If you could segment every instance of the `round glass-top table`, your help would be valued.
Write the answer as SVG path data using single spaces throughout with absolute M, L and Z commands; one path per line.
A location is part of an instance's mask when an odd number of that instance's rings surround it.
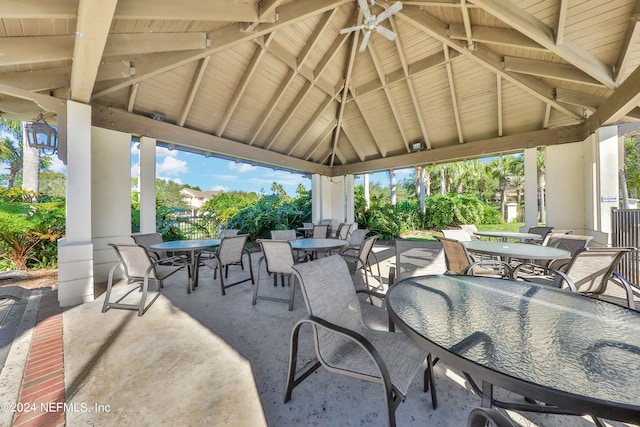
M 205 250 L 214 248 L 219 246 L 221 241 L 220 239 L 196 239 L 192 240 L 182 240 L 170 241 L 149 245 L 150 249 L 178 252 L 187 252 L 189 257 L 190 269 L 189 271 L 190 275 L 190 282 L 188 288 L 189 293 L 197 286 L 196 279 L 198 275 L 195 272 L 197 267 L 197 253 Z
M 520 259 L 531 260 L 542 259 L 546 260 L 553 259 L 562 259 L 571 257 L 571 253 L 566 250 L 547 246 L 530 244 L 493 241 L 473 240 L 474 241 L 462 242 L 469 251 L 496 256 L 507 259 L 515 258 Z
M 495 231 L 475 231 L 474 235 L 486 237 L 492 237 L 501 240 L 506 241 L 507 239 L 530 240 L 541 240 L 542 236 L 538 234 L 531 233 L 517 232 Z
M 500 406 L 509 408 L 509 402 L 500 402 L 492 397 L 492 386 L 498 386 L 548 405 L 529 405 L 519 403 L 515 409 L 557 413 L 586 414 L 619 421 L 640 422 L 640 312 L 575 293 L 525 282 L 469 276 L 451 276 L 437 275 L 406 279 L 391 287 L 386 296 L 387 307 L 392 320 L 404 332 L 436 357 L 482 382 L 483 406 Z
M 305 238 L 303 239 L 298 239 L 290 241 L 291 243 L 292 249 L 310 252 L 314 254 L 320 251 L 328 251 L 342 248 L 348 244 L 347 240 L 327 238 Z

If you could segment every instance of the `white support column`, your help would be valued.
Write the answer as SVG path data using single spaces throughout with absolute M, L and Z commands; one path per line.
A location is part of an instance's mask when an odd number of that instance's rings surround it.
M 109 270 L 118 261 L 114 250 L 110 247 L 108 243 L 131 243 L 131 181 L 130 177 L 131 159 L 131 134 L 100 128 L 92 127 L 92 192 L 94 196 L 92 200 L 92 239 L 94 247 L 94 283 L 107 283 Z
M 350 223 L 355 223 L 355 195 L 354 186 L 355 179 L 354 175 L 347 175 L 343 178 L 345 178 L 344 192 L 345 204 L 345 222 Z
M 145 233 L 156 233 L 156 139 L 147 137 L 142 137 L 140 141 L 139 167 L 140 171 L 138 184 L 140 193 L 139 201 L 140 205 L 140 232 Z
M 584 230 L 588 228 L 586 224 L 586 201 L 585 196 L 588 192 L 588 180 L 585 181 L 585 166 L 588 161 L 585 157 L 585 151 L 586 143 L 581 142 L 567 144 L 555 145 L 546 147 L 546 163 L 545 167 L 546 185 L 547 226 L 552 226 L 556 229 L 571 229 L 576 234 L 584 234 Z
M 537 149 L 535 148 L 524 149 L 524 172 L 525 184 L 524 193 L 525 215 L 525 229 L 536 226 L 538 221 L 538 188 L 537 165 Z
M 353 222 L 354 214 L 354 198 L 353 193 L 354 183 L 354 179 L 353 175 L 334 177 L 328 177 L 315 174 L 312 177 L 312 221 L 316 223 L 322 220 L 331 219 L 334 230 L 340 222 Z
M 92 300 L 94 296 L 92 228 L 91 224 L 92 196 L 91 180 L 92 174 L 91 149 L 91 106 L 71 101 L 67 101 L 67 186 L 66 209 L 66 237 L 58 241 L 58 300 L 61 307 L 68 306 Z
M 615 207 L 619 207 L 619 185 L 618 172 L 619 168 L 618 147 L 618 130 L 617 126 L 609 126 L 607 127 L 599 128 L 596 133 L 597 151 L 596 174 L 598 218 L 599 218 L 597 231 L 609 235 L 606 243 L 611 244 L 611 233 L 612 229 L 611 218 L 611 210 Z

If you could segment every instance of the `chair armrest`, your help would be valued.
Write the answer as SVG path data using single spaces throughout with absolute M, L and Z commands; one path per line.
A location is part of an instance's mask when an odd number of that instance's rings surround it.
M 484 427 L 489 420 L 498 427 L 514 427 L 514 424 L 504 415 L 495 409 L 481 407 L 483 408 L 474 408 L 470 413 L 468 419 L 467 427 Z
M 356 290 L 356 293 L 361 293 L 376 297 L 383 300 L 386 298 L 386 295 L 382 293 L 367 289 L 360 289 Z
M 482 267 L 492 269 L 502 269 L 502 276 L 508 278 L 512 278 L 513 274 L 512 267 L 507 263 L 503 261 L 495 260 L 481 260 L 471 263 L 466 269 L 464 274 L 473 274 L 473 269 L 476 267 Z
M 361 347 L 364 351 L 373 361 L 385 385 L 390 388 L 394 386 L 391 381 L 389 372 L 384 361 L 376 349 L 366 337 L 354 331 L 335 324 L 315 316 L 309 316 L 301 320 L 293 328 L 297 328 L 304 323 L 308 323 L 325 329 L 349 339 Z M 325 363 L 318 353 L 318 358 L 323 365 Z
M 548 267 L 542 267 L 537 265 L 529 264 L 521 264 L 515 268 L 512 274 L 514 280 L 521 278 L 527 282 L 527 276 L 519 276 L 521 268 L 525 266 L 534 266 L 544 273 L 537 276 L 547 276 L 551 278 L 557 276 L 561 277 L 560 287 L 562 287 L 562 283 L 565 281 L 572 292 L 578 292 L 574 282 L 567 274 L 562 271 L 558 270 Z

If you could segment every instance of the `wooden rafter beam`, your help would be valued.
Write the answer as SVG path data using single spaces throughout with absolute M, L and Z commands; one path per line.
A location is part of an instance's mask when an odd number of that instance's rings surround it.
M 72 71 L 70 85 L 70 98 L 75 101 L 88 103 L 91 97 L 107 40 L 117 0 L 106 0 L 98 2 L 90 0 L 79 0 L 77 21 L 73 54 Z
M 179 118 L 177 122 L 178 126 L 184 126 L 185 123 L 194 102 L 203 78 L 211 58 L 210 56 L 200 59 L 193 76 L 183 104 Z M 137 82 L 134 86 L 138 86 Z
M 344 138 L 351 146 L 356 153 L 359 159 L 359 161 L 364 161 L 366 160 L 366 156 L 365 154 L 360 147 L 360 146 L 353 143 L 354 137 L 350 136 L 350 132 L 348 128 L 344 127 L 342 130 L 342 135 Z M 340 161 L 344 164 L 346 162 L 343 160 Z
M 297 57 L 298 69 L 308 60 L 310 53 L 316 49 L 320 40 L 321 35 L 325 32 L 336 13 L 338 8 L 325 12 L 322 16 L 319 22 L 315 27 L 312 33 L 305 43 L 305 45 L 299 53 Z
M 443 49 L 446 61 L 445 65 L 447 74 L 450 93 L 453 111 L 459 143 L 465 143 L 464 138 L 462 130 L 461 119 L 457 102 L 457 95 L 455 85 L 455 81 L 453 76 L 453 72 L 449 58 L 449 50 L 447 45 L 443 43 Z
M 524 35 L 516 30 L 505 28 L 497 28 L 482 26 L 471 26 L 472 42 L 477 42 L 517 48 L 522 48 L 539 51 L 547 51 L 544 47 Z M 455 40 L 467 40 L 465 28 L 462 24 L 450 24 L 448 30 L 450 37 Z
M 315 126 L 317 121 L 323 116 L 327 108 L 332 104 L 334 100 L 333 98 L 325 97 L 322 103 L 317 107 L 315 112 L 309 120 L 307 120 L 306 124 L 296 136 L 293 140 L 293 142 L 289 148 L 286 152 L 287 155 L 291 155 L 301 143 L 311 130 Z
M 497 75 L 496 77 L 497 81 L 496 83 L 497 101 L 497 108 L 498 130 L 498 136 L 503 136 L 503 113 L 502 90 L 502 80 L 501 76 Z
M 606 97 L 603 97 L 562 88 L 556 88 L 556 99 L 560 102 L 578 106 L 593 111 L 595 110 L 606 101 Z
M 410 74 L 409 70 L 410 68 L 406 56 L 402 42 L 399 37 L 396 37 L 395 43 L 402 68 L 403 76 L 407 84 L 407 88 L 411 97 L 414 111 L 420 127 L 423 139 L 428 150 L 431 148 L 431 144 L 425 121 L 422 115 L 422 109 L 419 102 L 413 81 L 413 80 L 409 78 Z M 397 34 L 399 34 L 399 30 L 396 24 L 395 16 L 389 18 L 393 31 Z M 407 143 L 407 151 L 410 151 Z
M 473 49 L 474 44 L 473 40 L 472 31 L 471 20 L 467 6 L 467 0 L 460 0 L 461 12 L 463 21 L 463 25 L 465 34 L 465 40 L 469 49 Z
M 586 120 L 585 128 L 587 133 L 592 133 L 600 127 L 614 123 L 636 108 L 640 103 L 640 66 L 636 68 L 593 114 Z
M 307 80 L 302 88 L 298 93 L 294 101 L 289 106 L 267 139 L 265 149 L 269 150 L 274 143 L 298 110 L 303 104 L 305 99 L 313 88 L 313 84 Z
M 62 67 L 60 68 L 53 68 L 31 71 L 22 71 L 4 74 L 0 74 L 0 82 L 15 87 L 35 92 L 60 88 L 69 87 L 71 75 L 71 67 Z M 95 81 L 103 81 L 126 77 L 135 74 L 135 68 L 132 67 L 129 61 L 118 61 L 114 62 L 101 63 Z
M 121 110 L 95 105 L 92 109 L 92 122 L 94 126 L 121 131 L 140 136 L 148 136 L 166 142 L 193 148 L 207 152 L 223 155 L 264 165 L 271 165 L 281 167 L 286 164 L 288 169 L 301 172 L 331 176 L 331 171 L 329 167 L 298 159 L 285 155 L 216 136 L 130 113 Z
M 209 38 L 212 42 L 211 46 L 205 49 L 167 54 L 151 54 L 136 61 L 136 76 L 128 79 L 124 79 L 102 87 L 92 96 L 100 97 L 114 92 L 136 82 L 148 79 L 186 64 L 231 48 L 280 29 L 335 8 L 350 2 L 352 0 L 297 0 L 279 8 L 277 22 L 270 24 L 259 24 L 253 32 L 244 32 L 242 26 L 238 24 L 232 25 L 209 33 Z
M 513 3 L 496 0 L 473 0 L 476 5 L 543 46 L 552 52 L 583 71 L 609 88 L 615 88 L 617 83 L 613 80 L 611 67 L 592 54 L 581 46 L 565 37 L 561 45 L 557 45 L 554 35 L 554 31 L 548 26 Z
M 565 29 L 567 17 L 568 7 L 568 0 L 560 0 L 559 5 L 558 20 L 556 28 L 556 36 L 555 41 L 556 45 L 562 44 L 564 40 Z
M 325 128 L 319 135 L 314 142 L 308 149 L 302 157 L 305 160 L 310 160 L 314 154 L 321 146 L 325 145 L 325 141 L 329 140 L 328 145 L 330 145 L 330 137 L 336 125 L 335 121 L 330 121 Z
M 283 0 L 263 0 L 258 4 L 259 8 L 258 13 L 258 18 L 247 27 L 245 31 L 251 31 L 261 22 L 273 22 L 277 19 L 277 15 L 276 8 L 281 4 Z
M 552 62 L 535 60 L 531 59 L 514 57 L 510 56 L 504 56 L 504 69 L 507 71 L 560 80 L 600 87 L 604 87 L 601 83 L 579 69 L 569 64 L 563 64 Z
M 367 114 L 365 106 L 363 105 L 362 98 L 355 99 L 356 108 L 357 107 L 371 137 L 371 139 L 374 143 L 376 147 L 378 152 L 382 157 L 386 157 L 386 150 L 383 149 L 383 144 L 378 140 L 377 136 L 377 132 L 373 132 L 373 125 Z M 356 150 L 363 161 L 364 156 L 357 150 Z
M 127 108 L 127 112 L 132 112 L 134 108 L 137 95 L 139 86 L 139 83 L 135 83 L 130 89 L 130 91 L 128 99 Z
M 533 148 L 543 145 L 553 145 L 576 142 L 584 140 L 584 125 L 565 126 L 551 129 L 476 141 L 468 141 L 464 144 L 460 144 L 391 157 L 364 161 L 359 163 L 333 167 L 332 172 L 333 176 L 338 176 L 350 174 L 358 174 L 428 164 L 434 164 L 485 157 L 492 155 L 497 155 L 518 152 L 526 148 Z

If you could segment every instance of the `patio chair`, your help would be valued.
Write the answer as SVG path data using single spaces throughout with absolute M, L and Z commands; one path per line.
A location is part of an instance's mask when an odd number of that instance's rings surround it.
M 271 239 L 274 240 L 284 240 L 288 241 L 290 240 L 294 240 L 298 237 L 295 230 L 272 230 L 270 231 Z
M 381 290 L 382 284 L 379 262 L 373 250 L 374 245 L 378 238 L 378 234 L 365 239 L 357 250 L 353 249 L 343 251 L 340 254 L 347 264 L 351 274 L 354 274 L 359 271 L 363 272 L 367 289 L 372 289 Z M 378 286 L 372 287 L 369 282 L 369 273 L 372 277 L 376 277 L 373 272 L 371 262 L 370 263 L 371 257 L 373 257 L 377 266 L 378 274 L 377 273 Z
M 351 231 L 352 223 L 340 223 L 337 229 L 335 236 L 336 239 L 347 240 Z
M 158 243 L 163 243 L 162 233 L 135 233 L 130 236 L 134 240 L 135 244 L 140 245 L 145 247 L 150 257 L 156 260 L 164 258 L 169 258 L 171 255 L 166 251 L 158 251 L 150 249 L 150 245 Z
M 413 342 L 404 334 L 370 329 L 363 322 L 361 309 L 347 265 L 338 254 L 313 261 L 294 265 L 293 269 L 303 294 L 309 316 L 297 322 L 291 333 L 289 367 L 284 402 L 290 402 L 293 389 L 321 366 L 334 373 L 377 383 L 383 385 L 389 426 L 396 426 L 395 410 L 406 397 L 407 390 L 422 367 L 423 362 L 427 357 L 427 368 L 424 372 L 424 387 L 431 386 L 432 407 L 437 408 L 437 403 L 431 356 Z M 298 352 L 299 332 L 304 325 L 311 325 L 317 361 L 296 377 Z
M 473 224 L 461 224 L 463 225 L 459 225 L 460 229 L 467 231 L 473 240 L 480 239 L 480 237 L 474 234 L 474 233 L 478 231 L 477 225 Z M 449 236 L 444 236 L 447 237 Z
M 346 251 L 354 249 L 357 250 L 365 239 L 370 230 L 366 229 L 358 229 L 360 228 L 354 230 L 349 236 L 348 240 L 348 244 L 340 249 L 339 253 L 341 254 Z
M 289 303 L 289 311 L 293 310 L 295 286 L 292 282 L 292 278 L 293 272 L 292 267 L 296 261 L 291 244 L 288 240 L 277 240 L 259 239 L 258 242 L 262 250 L 263 254 L 258 263 L 258 271 L 256 283 L 253 290 L 253 296 L 252 305 L 256 304 L 258 299 Z M 274 286 L 277 286 L 277 276 L 281 275 L 282 286 L 284 286 L 284 280 L 285 274 L 288 278 L 288 283 L 290 287 L 290 294 L 288 299 L 262 295 L 259 295 L 258 291 L 260 283 L 261 266 L 264 260 L 267 273 L 274 275 Z
M 315 238 L 327 238 L 329 234 L 329 231 L 330 225 L 326 224 L 315 224 L 313 228 L 312 236 L 310 237 Z
M 225 237 L 229 237 L 238 235 L 239 234 L 239 230 L 237 229 L 220 229 L 220 230 L 218 234 L 218 238 L 221 239 Z
M 433 274 L 442 274 L 446 271 L 444 255 L 441 245 L 436 242 L 418 241 L 411 241 L 395 239 L 395 265 L 389 268 L 389 287 L 401 280 L 422 275 Z
M 471 234 L 467 230 L 461 229 L 443 229 L 441 231 L 445 238 L 454 239 L 460 241 L 471 241 L 472 239 Z
M 585 249 L 593 238 L 593 236 L 549 233 L 545 238 L 541 244 L 545 246 L 554 247 L 567 250 L 571 253 L 571 257 L 567 259 L 560 259 L 541 261 L 535 263 L 551 268 L 558 269 L 569 263 L 572 257 L 580 250 Z
M 445 274 L 470 275 L 489 277 L 506 278 L 510 278 L 513 273 L 509 264 L 503 261 L 490 259 L 476 260 L 470 255 L 464 244 L 457 240 L 444 237 L 436 236 L 436 239 L 441 242 L 444 250 L 446 267 L 447 270 Z
M 160 295 L 160 290 L 163 286 L 163 280 L 181 270 L 185 270 L 187 290 L 189 291 L 190 282 L 186 260 L 180 256 L 172 259 L 153 260 L 144 246 L 128 244 L 109 244 L 116 252 L 119 262 L 111 268 L 109 273 L 105 299 L 102 309 L 103 313 L 111 308 L 133 310 L 138 311 L 138 316 L 142 316 Z M 110 298 L 113 286 L 115 270 L 121 267 L 128 284 L 139 283 L 139 285 L 130 290 L 123 296 L 112 302 Z M 137 304 L 121 302 L 133 292 L 139 289 L 142 293 L 140 300 Z M 149 304 L 145 306 L 148 295 L 150 280 L 156 282 L 157 294 Z
M 473 409 L 468 416 L 467 427 L 484 427 L 488 425 L 499 427 L 516 427 L 509 418 L 494 408 L 489 408 L 479 407 Z
M 240 234 L 235 236 L 226 237 L 221 240 L 220 245 L 213 255 L 213 258 L 203 261 L 202 264 L 214 270 L 214 275 L 213 279 L 216 280 L 218 269 L 220 269 L 220 283 L 222 295 L 226 295 L 225 289 L 245 282 L 250 280 L 254 285 L 254 279 L 251 261 L 251 257 L 250 253 L 245 247 L 249 234 Z M 230 266 L 237 265 L 241 265 L 242 259 L 245 252 L 248 258 L 249 272 L 250 276 L 244 279 L 238 280 L 232 283 L 225 284 L 225 279 L 228 278 L 228 270 Z M 221 270 L 224 269 L 224 274 Z
M 524 241 L 524 243 L 537 244 L 541 244 L 549 233 L 551 233 L 554 227 L 538 226 L 534 226 L 529 228 L 527 232 L 533 234 L 537 234 L 541 236 L 541 240 L 528 239 Z
M 615 271 L 622 257 L 633 249 L 614 247 L 594 247 L 580 250 L 571 258 L 570 262 L 560 269 L 547 268 L 543 269 L 542 274 L 523 274 L 526 264 L 513 269 L 513 278 L 560 288 L 568 287 L 571 291 L 598 298 L 605 294 L 609 280 L 625 288 L 627 307 L 634 309 L 634 297 L 631 285 L 623 276 Z

